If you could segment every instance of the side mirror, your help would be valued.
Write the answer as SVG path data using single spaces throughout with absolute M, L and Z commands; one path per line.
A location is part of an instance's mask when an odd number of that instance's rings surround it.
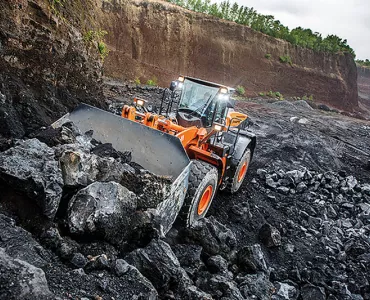
M 177 85 L 177 82 L 176 81 L 172 81 L 170 85 L 170 88 L 168 88 L 172 91 L 174 91 Z
M 229 98 L 229 100 L 227 102 L 227 108 L 234 108 L 235 106 L 235 100 L 231 98 Z

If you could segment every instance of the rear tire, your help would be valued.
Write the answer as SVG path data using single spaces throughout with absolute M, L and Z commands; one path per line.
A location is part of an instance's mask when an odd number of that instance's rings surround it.
M 228 184 L 227 183 L 226 191 L 232 194 L 237 192 L 240 188 L 246 176 L 250 162 L 251 158 L 251 152 L 249 148 L 246 150 L 236 166 L 236 168 L 233 176 L 230 180 Z
M 215 167 L 205 162 L 197 160 L 193 160 L 191 169 L 190 171 L 188 189 L 185 197 L 183 206 L 179 214 L 177 224 L 184 226 L 189 227 L 197 221 L 205 216 L 212 202 L 218 186 L 218 172 Z

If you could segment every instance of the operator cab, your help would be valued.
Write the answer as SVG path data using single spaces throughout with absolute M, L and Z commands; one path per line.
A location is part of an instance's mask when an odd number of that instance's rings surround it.
M 198 127 L 211 128 L 214 123 L 225 124 L 228 108 L 234 108 L 234 101 L 230 98 L 235 90 L 218 84 L 189 77 L 180 76 L 178 80 L 171 83 L 170 89 L 173 91 L 180 91 L 180 97 L 176 117 L 178 124 L 184 127 L 196 126 Z

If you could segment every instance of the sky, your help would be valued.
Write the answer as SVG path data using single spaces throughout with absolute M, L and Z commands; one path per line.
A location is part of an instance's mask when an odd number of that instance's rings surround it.
M 304 28 L 309 28 L 314 32 L 320 32 L 324 38 L 329 34 L 334 34 L 343 39 L 347 39 L 348 43 L 355 51 L 356 55 L 356 59 L 370 59 L 370 0 L 230 0 L 231 3 L 236 2 L 240 5 L 252 7 L 259 13 L 267 15 L 272 15 L 283 24 L 291 29 L 300 26 Z M 216 1 L 221 3 L 221 0 Z

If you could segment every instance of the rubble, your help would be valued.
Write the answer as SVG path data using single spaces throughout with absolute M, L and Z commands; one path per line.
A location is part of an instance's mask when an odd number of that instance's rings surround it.
M 13 188 L 22 192 L 27 195 L 30 199 L 34 199 L 44 215 L 52 220 L 57 212 L 62 195 L 63 182 L 62 175 L 57 162 L 54 157 L 54 151 L 45 144 L 36 139 L 31 139 L 24 141 L 20 141 L 12 148 L 4 152 L 0 153 L 0 179 Z

